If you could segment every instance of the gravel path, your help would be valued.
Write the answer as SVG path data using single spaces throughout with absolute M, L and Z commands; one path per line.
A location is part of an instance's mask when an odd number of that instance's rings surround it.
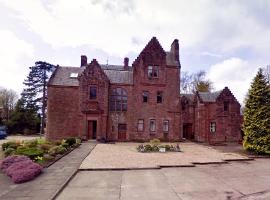
M 84 170 L 89 169 L 112 169 L 135 168 L 156 168 L 160 166 L 191 165 L 195 163 L 224 162 L 224 160 L 229 159 L 247 159 L 248 157 L 243 156 L 236 153 L 231 153 L 221 152 L 211 147 L 194 143 L 189 142 L 185 143 L 180 143 L 180 145 L 182 152 L 153 153 L 141 153 L 137 152 L 136 148 L 140 143 L 127 143 L 105 144 L 98 144 L 88 157 L 84 160 L 80 167 L 80 169 Z

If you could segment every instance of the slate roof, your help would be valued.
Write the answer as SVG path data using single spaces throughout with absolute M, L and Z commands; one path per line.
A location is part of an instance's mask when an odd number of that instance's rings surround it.
M 184 97 L 182 96 L 186 97 L 189 101 L 193 102 L 194 98 L 195 95 L 193 94 L 181 94 L 180 96 Z
M 65 67 L 59 66 L 50 79 L 49 84 L 49 85 L 60 86 L 79 86 L 79 82 L 77 78 L 71 78 L 70 75 L 72 73 L 78 73 L 78 75 L 82 73 L 85 68 L 86 67 Z M 133 72 L 131 67 L 130 66 L 128 70 L 124 70 L 124 67 L 119 65 L 100 65 L 104 72 L 106 74 L 110 81 L 112 83 L 133 84 Z
M 198 92 L 199 97 L 200 97 L 203 102 L 216 102 L 217 97 L 218 97 L 223 90 L 219 90 L 221 91 L 211 92 Z

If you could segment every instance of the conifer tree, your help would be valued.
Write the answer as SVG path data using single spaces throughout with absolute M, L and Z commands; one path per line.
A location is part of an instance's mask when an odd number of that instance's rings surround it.
M 257 152 L 258 153 L 270 153 L 270 88 L 261 68 L 257 74 L 252 83 L 247 96 L 245 108 L 244 113 L 244 124 L 243 128 L 244 132 L 244 141 L 243 145 L 245 149 Z
M 56 66 L 43 61 L 39 61 L 34 64 L 36 65 L 29 68 L 30 70 L 29 74 L 24 82 L 24 84 L 26 87 L 21 94 L 25 109 L 29 111 L 36 112 L 40 112 L 41 116 L 41 126 L 40 133 L 44 135 L 44 129 L 46 116 L 45 116 L 47 105 L 47 86 L 49 78 L 49 75 L 55 70 Z

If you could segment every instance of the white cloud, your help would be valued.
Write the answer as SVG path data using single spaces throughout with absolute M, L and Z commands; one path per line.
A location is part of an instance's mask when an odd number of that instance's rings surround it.
M 235 58 L 230 58 L 214 65 L 210 66 L 208 73 L 208 77 L 214 84 L 215 89 L 218 90 L 222 89 L 227 86 L 229 87 L 229 88 L 233 93 L 239 102 L 242 104 L 250 86 L 250 84 L 258 69 L 257 67 L 245 60 L 239 59 L 241 58 L 237 58 L 233 57 Z
M 89 44 L 101 49 L 110 54 L 125 55 L 129 51 L 139 52 L 152 35 L 158 36 L 162 43 L 168 45 L 164 48 L 169 48 L 169 45 L 175 37 L 180 39 L 180 44 L 185 48 L 193 47 L 197 45 L 212 45 L 215 50 L 226 52 L 242 46 L 254 46 L 260 49 L 268 48 L 266 44 L 270 43 L 270 31 L 269 26 L 259 23 L 254 13 L 247 9 L 248 4 L 242 4 L 237 1 L 230 1 L 225 3 L 210 0 L 200 1 L 171 0 L 165 3 L 163 0 L 138 0 L 134 1 L 118 0 L 79 0 L 75 1 L 63 0 L 57 0 L 44 3 L 40 1 L 2 0 L 9 8 L 16 11 L 18 18 L 32 31 L 40 35 L 45 42 L 55 47 L 74 46 Z M 266 10 L 270 7 L 266 0 L 255 6 L 264 6 Z M 131 39 L 136 37 L 143 42 L 140 45 L 134 44 Z
M 0 76 L 0 86 L 11 89 L 13 89 L 19 94 L 21 91 L 23 86 L 22 83 L 26 76 L 29 68 L 25 67 L 25 61 L 34 55 L 34 50 L 32 46 L 24 41 L 18 38 L 10 31 L 4 30 L 0 30 L 0 45 L 1 43 L 0 54 L 1 65 Z

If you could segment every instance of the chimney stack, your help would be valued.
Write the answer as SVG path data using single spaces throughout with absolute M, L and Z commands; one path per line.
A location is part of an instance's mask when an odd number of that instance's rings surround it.
M 179 43 L 177 39 L 175 39 L 171 45 L 171 51 L 174 57 L 174 59 L 175 61 L 179 61 Z
M 126 56 L 124 59 L 124 70 L 128 70 L 129 60 L 128 56 L 127 58 Z
M 87 64 L 87 56 L 83 55 L 81 55 L 81 67 L 88 65 Z

